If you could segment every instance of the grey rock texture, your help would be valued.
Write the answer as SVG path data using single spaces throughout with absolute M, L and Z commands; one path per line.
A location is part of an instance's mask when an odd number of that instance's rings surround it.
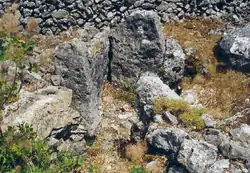
M 140 77 L 141 73 L 146 71 L 157 72 L 163 62 L 163 58 L 165 50 L 165 44 L 163 34 L 161 30 L 160 20 L 156 12 L 148 11 L 139 11 L 139 10 L 132 13 L 125 20 L 116 30 L 112 35 L 113 39 L 113 46 L 112 53 L 113 51 L 112 68 L 113 80 L 125 80 L 129 80 L 136 81 Z
M 217 50 L 219 57 L 223 57 L 223 60 L 237 70 L 239 70 L 245 72 L 250 72 L 250 25 L 248 22 L 248 24 L 241 28 L 236 28 L 227 32 L 219 43 Z
M 5 113 L 3 121 L 3 129 L 6 129 L 8 125 L 13 126 L 17 125 L 20 123 L 27 123 L 33 126 L 35 132 L 37 132 L 38 136 L 42 138 L 48 137 L 54 129 L 60 129 L 64 128 L 69 125 L 76 124 L 74 119 L 79 117 L 79 113 L 71 108 L 70 109 L 70 105 L 72 100 L 72 90 L 60 87 L 48 86 L 48 87 L 35 91 L 37 92 L 20 91 L 20 99 L 16 102 L 7 106 L 5 110 Z
M 218 150 L 216 146 L 212 145 L 202 141 L 198 141 L 194 140 L 184 139 L 180 148 L 177 159 L 179 163 L 180 163 L 185 166 L 188 171 L 194 173 L 205 173 L 207 169 L 207 167 L 211 166 L 216 160 L 217 158 L 217 150 Z
M 12 0 L 0 0 L 0 16 L 5 13 L 8 8 L 9 7 L 10 7 L 13 2 Z
M 152 125 L 151 125 L 148 130 L 148 133 L 146 137 L 148 142 L 154 148 L 163 150 L 163 152 L 173 155 L 173 160 L 176 157 L 185 138 L 188 138 L 188 134 L 183 130 L 175 127 L 159 127 Z
M 188 133 L 183 130 L 176 127 L 169 127 L 159 126 L 155 124 L 151 124 L 148 130 L 146 137 L 151 149 L 162 153 L 168 155 L 169 166 L 166 171 L 169 173 L 175 172 L 178 173 L 205 173 L 210 172 L 218 168 L 218 170 L 226 168 L 229 166 L 229 161 L 222 162 L 216 161 L 217 159 L 218 148 L 214 145 L 201 140 L 195 140 L 190 137 Z
M 55 0 L 51 1 L 39 0 L 20 0 L 20 11 L 22 15 L 20 19 L 23 25 L 25 25 L 29 17 L 33 17 L 37 18 L 41 21 L 39 25 L 42 29 L 42 33 L 50 32 L 57 33 L 72 26 L 82 27 L 88 24 L 95 25 L 98 29 L 108 25 L 115 26 L 123 20 L 127 16 L 135 10 L 142 9 L 156 11 L 161 18 L 161 22 L 177 21 L 186 17 L 191 17 L 200 16 L 210 18 L 222 19 L 234 23 L 238 23 L 244 19 L 249 21 L 250 2 L 247 0 L 233 0 L 229 1 L 213 0 L 180 0 L 176 1 L 170 0 L 140 0 L 136 1 L 120 0 L 103 0 L 99 1 L 79 0 L 72 1 L 64 0 Z M 3 12 L 9 4 L 10 0 L 0 0 L 0 12 Z
M 242 124 L 239 128 L 234 129 L 230 131 L 230 136 L 231 138 L 222 142 L 220 146 L 220 148 L 222 155 L 228 158 L 233 159 L 239 159 L 246 160 L 249 158 L 250 154 L 250 126 L 246 124 Z
M 204 114 L 200 117 L 204 120 L 205 127 L 210 128 L 216 128 L 216 121 L 214 119 L 212 115 L 208 114 Z
M 184 55 L 182 47 L 177 43 L 177 41 L 172 38 L 168 37 L 166 37 L 165 40 L 165 55 L 162 67 L 161 67 L 163 71 L 160 71 L 160 75 L 162 76 L 164 83 L 166 83 L 170 85 L 174 84 L 182 79 L 184 74 L 184 63 L 185 55 Z
M 170 165 L 172 166 L 168 167 L 166 173 L 189 173 L 183 166 L 179 165 Z
M 228 136 L 227 136 L 220 131 L 220 130 L 208 128 L 209 129 L 205 129 L 203 136 L 205 140 L 205 141 L 218 147 L 221 143 L 228 139 Z
M 139 105 L 141 109 L 141 118 L 145 121 L 149 121 L 147 120 L 151 118 L 153 111 L 153 102 L 155 98 L 160 97 L 165 97 L 169 99 L 180 99 L 180 97 L 174 91 L 170 89 L 168 85 L 164 84 L 162 80 L 155 74 L 153 73 L 147 72 L 143 74 L 142 75 L 136 84 L 136 92 L 138 96 L 139 104 Z M 177 120 L 173 120 L 175 118 L 171 118 L 175 124 Z
M 84 42 L 80 34 L 85 32 L 79 32 L 80 36 L 69 43 L 65 43 L 60 45 L 56 48 L 54 53 L 55 61 L 56 74 L 61 76 L 62 80 L 61 84 L 73 90 L 73 101 L 72 105 L 79 111 L 81 116 L 78 120 L 80 124 L 84 127 L 87 132 L 87 135 L 92 136 L 94 135 L 101 120 L 100 115 L 99 108 L 100 98 L 100 94 L 102 90 L 107 67 L 108 63 L 108 54 L 109 42 L 107 32 L 103 30 L 103 32 L 96 34 L 94 38 L 90 41 Z
M 136 91 L 139 97 L 139 100 L 142 105 L 147 105 L 145 104 L 152 105 L 155 98 L 160 97 L 165 97 L 169 99 L 181 99 L 174 91 L 170 89 L 168 85 L 164 84 L 162 80 L 156 75 L 152 73 L 144 73 L 140 78 L 137 83 L 136 86 Z
M 219 160 L 214 163 L 206 172 L 209 173 L 224 173 L 226 169 L 227 170 L 230 169 L 230 163 L 228 159 L 222 159 L 224 160 Z

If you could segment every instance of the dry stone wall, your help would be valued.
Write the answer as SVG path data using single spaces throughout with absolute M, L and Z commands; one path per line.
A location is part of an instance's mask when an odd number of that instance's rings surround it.
M 48 33 L 58 33 L 69 28 L 69 27 L 74 26 L 81 27 L 85 25 L 94 25 L 98 28 L 102 28 L 104 26 L 114 26 L 122 21 L 122 19 L 136 9 L 152 10 L 157 12 L 161 18 L 162 22 L 168 22 L 174 20 L 178 20 L 190 16 L 199 16 L 217 18 L 223 19 L 235 23 L 243 20 L 249 20 L 250 16 L 250 0 L 20 0 L 20 9 L 21 15 L 20 22 L 24 27 L 28 21 L 29 17 L 33 17 L 37 18 L 43 34 Z M 3 5 L 9 0 L 0 0 L 0 12 L 2 11 Z
M 12 4 L 13 0 L 0 0 L 0 16 L 4 13 L 7 8 Z

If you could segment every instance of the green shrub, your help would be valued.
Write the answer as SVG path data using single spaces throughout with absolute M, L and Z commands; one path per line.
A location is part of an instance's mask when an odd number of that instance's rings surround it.
M 132 168 L 131 172 L 129 173 L 150 173 L 152 172 L 148 172 L 142 167 L 138 167 L 140 168 Z
M 153 110 L 155 114 L 160 114 L 162 111 L 167 110 L 171 112 L 176 115 L 177 115 L 186 111 L 189 109 L 189 104 L 186 102 L 182 100 L 180 100 L 168 99 L 164 97 L 160 97 L 155 99 L 154 98 L 153 106 Z
M 204 122 L 202 118 L 201 119 L 201 115 L 204 113 L 204 109 L 192 108 L 188 110 L 188 111 L 181 114 L 180 117 L 181 120 L 184 124 L 185 125 L 192 128 L 194 130 L 200 130 L 204 129 Z
M 32 42 L 25 41 L 23 40 L 15 34 L 11 34 L 4 32 L 0 32 L 0 60 L 1 64 L 0 75 L 0 109 L 2 109 L 4 104 L 10 101 L 11 100 L 15 100 L 17 99 L 12 99 L 17 97 L 16 93 L 15 92 L 17 89 L 17 82 L 18 78 L 21 78 L 20 74 L 17 73 L 19 67 L 22 70 L 25 54 L 32 50 L 34 45 Z M 16 66 L 13 77 L 12 81 L 6 81 L 5 78 L 6 74 L 7 76 L 8 69 L 11 63 L 5 63 L 6 60 L 10 60 L 14 62 L 15 62 Z
M 83 160 L 81 157 L 77 157 L 72 155 L 68 152 L 64 151 L 57 153 L 57 157 L 51 160 L 51 156 L 54 152 L 53 150 L 46 145 L 43 141 L 39 140 L 35 140 L 37 136 L 33 129 L 31 125 L 25 124 L 21 124 L 16 127 L 18 128 L 9 127 L 7 131 L 0 137 L 0 172 L 19 172 L 24 173 L 29 172 L 36 173 L 43 172 L 47 173 L 69 172 L 74 170 L 83 164 Z

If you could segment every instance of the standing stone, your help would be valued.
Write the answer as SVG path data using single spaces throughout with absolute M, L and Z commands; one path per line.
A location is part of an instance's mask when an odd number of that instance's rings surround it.
M 134 11 L 125 20 L 116 30 L 112 35 L 113 37 L 113 48 L 112 50 L 113 54 L 112 67 L 113 79 L 116 80 L 116 79 L 120 80 L 124 78 L 134 81 L 139 78 L 140 74 L 147 71 L 158 72 L 158 70 L 163 61 L 163 57 L 165 50 L 165 43 L 161 27 L 159 16 L 155 12 L 149 11 Z
M 102 32 L 97 34 L 90 42 L 85 42 L 80 39 L 76 38 L 72 42 L 59 45 L 55 50 L 54 54 L 55 60 L 56 73 L 62 77 L 62 85 L 73 90 L 73 102 L 72 106 L 76 108 L 80 112 L 80 116 L 79 120 L 81 125 L 86 128 L 87 134 L 89 136 L 94 136 L 99 124 L 101 120 L 99 113 L 100 94 L 102 90 L 103 86 L 104 78 L 106 72 L 108 61 L 108 53 L 109 43 L 106 30 Z M 83 31 L 78 33 L 84 33 Z

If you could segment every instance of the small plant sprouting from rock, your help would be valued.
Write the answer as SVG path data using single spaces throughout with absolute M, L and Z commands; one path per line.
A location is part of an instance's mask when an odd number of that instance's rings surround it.
M 18 69 L 22 69 L 23 67 L 24 58 L 25 54 L 33 49 L 33 44 L 34 43 L 25 41 L 19 37 L 15 34 L 10 34 L 6 32 L 2 31 L 0 34 L 0 61 L 1 65 L 0 70 L 0 108 L 3 108 L 4 103 L 10 102 L 17 99 L 12 99 L 17 97 L 16 93 L 17 87 L 17 81 L 20 76 L 18 72 Z M 11 80 L 8 73 L 9 68 L 13 68 L 13 69 Z
M 132 168 L 132 169 L 130 173 L 151 173 L 153 172 L 148 172 L 142 167 L 136 167 Z
M 183 124 L 184 125 L 193 129 L 194 130 L 202 130 L 204 127 L 204 122 L 201 116 L 205 111 L 205 109 L 199 108 L 191 108 L 189 104 L 186 102 L 182 100 L 173 100 L 162 97 L 160 97 L 155 99 L 153 105 L 154 103 L 153 109 L 155 114 L 161 114 L 163 110 L 164 111 L 169 111 L 179 118 L 180 120 Z

